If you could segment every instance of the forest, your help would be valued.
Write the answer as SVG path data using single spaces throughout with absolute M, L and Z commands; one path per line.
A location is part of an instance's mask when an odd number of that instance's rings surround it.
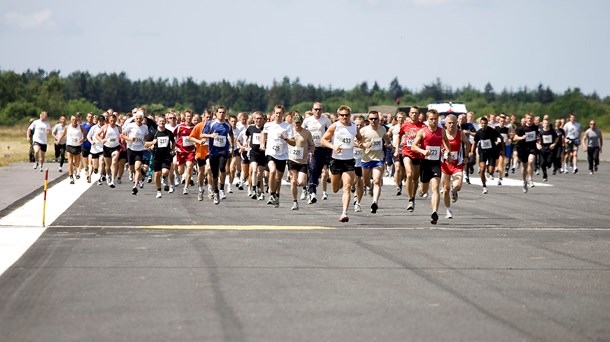
M 270 110 L 275 104 L 283 104 L 287 109 L 304 111 L 310 109 L 314 101 L 321 101 L 328 112 L 342 104 L 349 104 L 355 112 L 366 112 L 371 105 L 395 105 L 399 101 L 401 106 L 417 105 L 421 106 L 440 101 L 458 101 L 466 103 L 468 109 L 473 111 L 479 116 L 489 113 L 523 114 L 529 112 L 539 115 L 549 114 L 553 118 L 566 117 L 568 113 L 574 112 L 581 124 L 593 118 L 598 122 L 598 127 L 607 132 L 610 127 L 610 95 L 602 98 L 596 93 L 585 94 L 578 88 L 571 88 L 557 94 L 547 86 L 540 84 L 534 88 L 503 89 L 498 91 L 488 82 L 482 91 L 468 84 L 456 89 L 446 85 L 438 78 L 418 88 L 413 85 L 401 84 L 396 77 L 385 88 L 376 82 L 372 85 L 365 82 L 356 85 L 351 89 L 340 89 L 322 85 L 302 84 L 298 78 L 275 80 L 268 86 L 242 81 L 230 82 L 225 80 L 211 82 L 194 80 L 190 77 L 184 79 L 150 78 L 143 80 L 131 80 L 125 72 L 91 74 L 85 71 L 77 71 L 64 76 L 59 71 L 31 70 L 21 73 L 0 69 L 0 125 L 8 126 L 25 122 L 30 118 L 37 118 L 40 111 L 46 110 L 51 118 L 56 118 L 61 114 L 70 114 L 78 112 L 91 112 L 98 113 L 109 108 L 122 112 L 130 111 L 134 107 L 144 107 L 150 112 L 160 114 L 172 109 L 180 111 L 189 108 L 199 113 L 206 109 L 222 104 L 232 113 Z

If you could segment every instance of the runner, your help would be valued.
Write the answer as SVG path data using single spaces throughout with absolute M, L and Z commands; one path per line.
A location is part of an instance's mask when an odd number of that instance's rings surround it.
M 265 151 L 260 149 L 260 142 L 262 131 L 264 127 L 263 112 L 257 111 L 253 113 L 254 124 L 249 126 L 246 130 L 247 144 L 247 148 L 249 152 L 251 180 L 252 186 L 252 191 L 251 198 L 255 200 L 264 200 L 263 183 L 263 175 L 266 162 Z
M 28 128 L 26 134 L 27 141 L 32 144 L 34 152 L 34 156 L 36 163 L 33 168 L 35 171 L 40 165 L 40 172 L 44 171 L 43 170 L 43 165 L 45 161 L 45 156 L 47 149 L 48 134 L 51 134 L 51 127 L 48 121 L 47 122 L 48 115 L 46 111 L 40 112 L 40 118 L 32 122 Z
M 498 175 L 498 185 L 502 185 L 503 176 L 508 176 L 508 162 L 510 158 L 512 151 L 512 136 L 514 135 L 514 131 L 508 126 L 506 126 L 506 116 L 502 113 L 498 118 L 498 123 L 495 128 L 500 134 L 502 138 L 502 143 L 499 147 L 499 154 L 496 163 Z
M 333 192 L 337 193 L 341 187 L 343 187 L 342 202 L 342 212 L 339 218 L 339 222 L 348 222 L 349 218 L 347 215 L 350 199 L 350 189 L 355 179 L 354 143 L 362 141 L 362 138 L 355 124 L 351 120 L 351 107 L 343 105 L 338 108 L 337 113 L 339 117 L 338 121 L 330 125 L 324 134 L 321 140 L 321 146 L 332 150 L 331 161 L 329 167 L 331 174 L 331 184 Z
M 81 153 L 81 146 L 87 135 L 85 128 L 78 124 L 76 115 L 71 115 L 71 123 L 64 129 L 62 134 L 58 140 L 61 141 L 66 141 L 66 149 L 68 153 L 68 172 L 70 180 L 70 184 L 74 184 L 74 168 L 80 165 Z
M 362 168 L 362 162 L 363 150 L 361 141 L 356 141 L 354 144 L 354 152 L 355 168 L 354 172 L 355 174 L 354 183 L 352 187 L 352 192 L 354 192 L 354 212 L 361 212 L 361 201 L 363 197 L 364 191 L 364 182 Z M 360 131 L 364 127 L 365 119 L 364 115 L 359 115 L 355 117 L 354 122 L 358 131 Z
M 191 109 L 184 112 L 185 121 L 175 127 L 173 133 L 176 145 L 176 160 L 178 180 L 176 183 L 169 181 L 170 184 L 180 183 L 180 179 L 184 180 L 183 194 L 186 195 L 189 193 L 189 188 L 195 160 L 195 145 L 189 138 L 194 127 L 192 120 L 193 116 Z M 171 117 L 175 117 L 175 114 L 170 114 Z
M 371 111 L 367 114 L 370 125 L 364 127 L 359 131 L 361 135 L 363 152 L 361 165 L 363 174 L 364 184 L 370 184 L 372 177 L 373 187 L 373 200 L 371 206 L 371 213 L 376 213 L 379 207 L 379 200 L 381 192 L 381 183 L 384 172 L 384 147 L 389 145 L 386 128 L 380 124 L 380 114 L 376 111 Z
M 227 167 L 229 171 L 229 177 L 228 192 L 233 193 L 232 185 L 235 180 L 236 174 L 238 180 L 235 184 L 236 187 L 242 191 L 243 187 L 239 179 L 242 171 L 241 167 L 242 163 L 240 151 L 237 141 L 241 133 L 245 129 L 244 127 L 240 128 L 237 125 L 238 121 L 237 116 L 231 115 L 228 120 L 232 130 L 234 138 L 233 147 L 232 151 L 230 151 L 230 158 L 227 162 Z
M 406 176 L 406 186 L 408 203 L 407 208 L 408 211 L 413 212 L 415 207 L 415 195 L 417 191 L 420 174 L 420 164 L 424 156 L 413 151 L 412 148 L 413 143 L 418 132 L 425 126 L 423 122 L 419 121 L 419 107 L 415 106 L 412 106 L 409 111 L 409 118 L 401 127 L 399 132 L 398 139 L 394 138 L 394 144 L 395 148 L 394 157 L 398 157 L 400 144 L 402 142 L 402 153 Z
M 555 149 L 561 141 L 559 137 L 556 132 L 550 124 L 548 119 L 544 117 L 540 131 L 540 144 L 537 146 L 540 151 L 540 156 L 541 160 L 540 164 L 543 174 L 543 181 L 548 181 L 547 169 L 553 165 L 553 159 L 556 153 Z
M 87 139 L 83 143 L 81 147 L 81 151 L 82 151 L 81 155 L 83 164 L 85 164 L 85 173 L 87 176 L 87 182 L 90 183 L 91 181 L 90 174 L 92 173 L 90 172 L 92 165 L 92 159 L 90 153 L 91 147 L 91 143 L 88 137 L 90 129 L 97 124 L 94 120 L 94 116 L 92 112 L 88 112 L 86 116 L 86 122 L 81 124 L 87 133 Z
M 575 121 L 575 114 L 570 112 L 568 121 L 563 128 L 565 132 L 566 136 L 566 153 L 564 163 L 564 173 L 568 173 L 568 164 L 571 160 L 573 167 L 573 172 L 575 175 L 578 171 L 577 163 L 578 159 L 578 147 L 580 143 L 581 139 L 580 135 L 581 125 Z
M 66 139 L 64 133 L 66 126 L 66 116 L 62 114 L 59 118 L 59 122 L 54 126 L 52 130 L 52 134 L 55 139 L 55 145 L 54 143 L 55 151 L 55 158 L 60 164 L 58 172 L 63 172 L 62 168 L 65 161 L 66 145 Z
M 203 198 L 205 186 L 205 181 L 207 169 L 207 164 L 209 148 L 207 139 L 205 139 L 202 135 L 203 130 L 208 120 L 205 120 L 195 125 L 188 139 L 195 144 L 195 155 L 198 168 L 197 167 L 198 183 L 198 201 L 203 201 Z
M 276 105 L 273 110 L 272 121 L 265 124 L 261 136 L 261 149 L 264 150 L 267 158 L 267 165 L 269 169 L 269 192 L 270 196 L 267 203 L 277 208 L 279 206 L 281 185 L 282 178 L 285 171 L 287 161 L 289 156 L 288 151 L 288 145 L 293 146 L 295 145 L 294 131 L 293 126 L 283 121 L 284 111 L 285 109 L 283 105 Z
M 582 139 L 583 150 L 587 152 L 587 157 L 589 168 L 589 174 L 593 176 L 593 173 L 598 171 L 599 161 L 599 155 L 602 151 L 603 143 L 603 139 L 602 132 L 598 129 L 597 129 L 595 121 L 591 120 L 589 124 L 589 128 L 585 132 Z
M 299 187 L 305 187 L 307 183 L 308 161 L 310 156 L 314 153 L 315 145 L 311 133 L 302 127 L 303 120 L 303 116 L 299 114 L 295 114 L 293 118 L 295 127 L 294 132 L 295 146 L 289 146 L 289 159 L 287 163 L 291 176 L 291 191 L 293 202 L 291 210 L 298 210 L 299 206 L 297 198 Z
M 500 149 L 503 149 L 503 139 L 498 130 L 488 127 L 488 119 L 484 116 L 479 119 L 480 128 L 476 133 L 474 137 L 474 142 L 471 148 L 470 154 L 474 156 L 475 150 L 478 146 L 480 177 L 483 189 L 482 193 L 487 195 L 488 191 L 486 185 L 486 178 L 485 171 L 493 175 L 498 157 Z
M 236 144 L 240 155 L 241 163 L 241 173 L 238 186 L 238 189 L 243 190 L 243 186 L 246 185 L 247 189 L 247 196 L 251 198 L 252 192 L 252 179 L 250 176 L 250 165 L 249 148 L 247 144 L 247 138 L 246 133 L 248 126 L 242 123 L 240 132 L 236 139 Z M 238 122 L 238 128 L 241 124 Z
M 103 150 L 104 162 L 106 170 L 107 180 L 107 184 L 112 188 L 116 187 L 114 179 L 116 178 L 118 171 L 118 161 L 121 147 L 120 142 L 120 137 L 121 131 L 120 127 L 116 125 L 117 116 L 111 113 L 108 117 L 108 123 L 96 133 L 96 140 L 103 144 Z
M 95 116 L 95 120 L 97 120 L 97 124 L 90 128 L 87 137 L 91 147 L 89 156 L 91 159 L 91 164 L 89 170 L 87 174 L 87 181 L 90 182 L 93 173 L 97 174 L 98 170 L 103 171 L 104 168 L 103 163 L 104 159 L 99 157 L 103 154 L 103 144 L 95 139 L 96 134 L 105 126 L 105 118 L 102 114 L 98 116 Z M 100 172 L 100 176 L 97 182 L 100 186 L 103 181 L 102 176 L 103 172 Z M 103 164 L 100 166 L 100 162 Z
M 441 147 L 445 147 L 445 150 L 450 151 L 449 144 L 445 131 L 438 126 L 438 112 L 434 109 L 428 109 L 427 116 L 428 125 L 418 132 L 411 148 L 415 152 L 424 155 L 424 159 L 420 163 L 420 176 L 422 185 L 430 183 L 432 189 L 431 204 L 432 209 L 431 220 L 431 224 L 436 224 L 439 218 L 437 213 L 440 199 L 439 193 L 439 189 L 441 173 L 440 161 L 441 153 Z
M 451 202 L 455 203 L 458 199 L 458 193 L 461 189 L 463 176 L 464 162 L 467 158 L 464 158 L 464 152 L 469 153 L 471 149 L 469 140 L 463 131 L 457 127 L 457 117 L 450 113 L 445 120 L 445 131 L 449 144 L 450 150 L 445 150 L 442 160 L 441 167 L 441 182 L 443 190 L 443 201 L 446 208 L 446 218 L 450 219 L 454 217 L 451 208 Z
M 393 151 L 390 155 L 393 157 L 394 171 L 394 180 L 396 188 L 396 196 L 400 196 L 402 193 L 403 182 L 405 179 L 405 168 L 402 162 L 403 158 L 402 154 L 403 142 L 399 137 L 400 130 L 405 121 L 406 113 L 399 111 L 396 116 L 396 123 L 389 129 L 387 134 L 390 139 L 392 143 L 397 140 L 399 142 L 398 147 L 394 147 Z M 398 156 L 396 158 L 396 152 L 398 152 Z
M 533 173 L 534 163 L 537 152 L 537 144 L 539 144 L 540 138 L 540 133 L 537 127 L 532 124 L 532 115 L 528 113 L 524 118 L 524 124 L 516 130 L 516 134 L 513 140 L 517 142 L 517 148 L 519 159 L 522 164 L 523 192 L 528 193 L 528 187 L 534 187 L 533 179 Z
M 562 167 L 562 163 L 564 159 L 565 149 L 565 132 L 563 129 L 562 121 L 556 118 L 554 126 L 556 133 L 559 139 L 559 141 L 555 148 L 555 153 L 553 157 L 553 174 L 554 176 L 559 169 L 559 173 L 563 173 Z
M 317 202 L 316 193 L 320 178 L 322 174 L 322 181 L 326 179 L 323 175 L 323 170 L 328 167 L 332 151 L 329 149 L 321 146 L 321 140 L 326 131 L 332 123 L 330 119 L 322 114 L 323 107 L 320 102 L 314 102 L 312 109 L 312 115 L 304 120 L 303 127 L 304 128 L 311 132 L 316 147 L 314 153 L 309 161 L 309 165 L 308 204 L 312 204 Z
M 226 110 L 224 106 L 218 106 L 216 113 L 216 118 L 212 121 L 208 121 L 203 129 L 201 136 L 202 139 L 208 139 L 209 153 L 209 163 L 211 171 L 211 184 L 213 188 L 213 198 L 214 204 L 218 205 L 221 199 L 227 198 L 224 192 L 226 173 L 226 163 L 229 157 L 229 151 L 233 150 L 234 137 L 230 126 L 226 121 Z
M 172 160 L 172 155 L 175 150 L 175 140 L 171 131 L 165 128 L 166 121 L 165 117 L 161 116 L 157 119 L 157 129 L 153 134 L 149 134 L 145 147 L 148 149 L 152 148 L 154 152 L 153 155 L 153 165 L 154 179 L 157 190 L 156 198 L 162 198 L 161 185 L 161 178 L 168 176 L 171 168 Z
M 149 133 L 148 126 L 143 124 L 144 114 L 141 110 L 135 114 L 133 122 L 128 124 L 121 135 L 122 139 L 127 142 L 127 149 L 130 173 L 134 173 L 134 185 L 132 189 L 132 194 L 137 196 L 138 190 L 138 186 L 142 187 L 143 178 L 142 173 L 142 161 L 145 148 L 144 145 L 144 140 Z

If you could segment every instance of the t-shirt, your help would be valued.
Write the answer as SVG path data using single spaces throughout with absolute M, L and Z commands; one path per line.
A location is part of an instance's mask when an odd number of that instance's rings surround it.
M 279 160 L 288 160 L 288 143 L 279 136 L 286 138 L 294 138 L 294 131 L 293 126 L 285 122 L 278 123 L 274 122 L 269 122 L 264 125 L 262 133 L 266 133 L 266 139 L 265 154 Z
M 480 129 L 475 133 L 474 140 L 475 146 L 478 142 L 478 149 L 479 153 L 484 153 L 493 152 L 497 151 L 498 140 L 501 134 L 495 129 L 487 126 L 486 130 Z
M 219 133 L 215 138 L 208 138 L 209 154 L 211 156 L 216 156 L 228 152 L 230 148 L 230 143 L 228 139 L 230 139 L 229 133 L 232 132 L 231 127 L 227 122 L 219 122 L 217 119 L 212 121 L 208 121 L 203 130 L 203 134 L 208 134 Z
M 58 138 L 62 136 L 66 126 L 60 123 L 59 123 L 55 125 L 52 130 L 52 135 L 56 138 Z M 65 136 L 57 143 L 61 145 L 67 144 L 66 143 L 66 138 Z
M 87 135 L 87 139 L 95 142 L 94 143 L 94 144 L 89 143 L 91 147 L 90 152 L 94 154 L 97 154 L 103 152 L 103 144 L 96 139 L 96 135 L 103 126 L 101 128 L 100 126 L 96 124 L 96 125 L 92 126 L 89 131 Z
M 84 128 L 87 135 L 92 127 L 97 125 L 90 125 L 85 122 L 80 125 Z M 87 149 L 91 148 L 91 144 L 87 138 L 82 144 L 82 147 Z
M 330 119 L 323 115 L 322 114 L 318 120 L 313 115 L 306 118 L 303 122 L 302 127 L 308 130 L 311 134 L 316 147 L 321 147 L 320 142 L 324 134 L 329 127 L 332 123 Z
M 533 125 L 527 126 L 528 125 L 523 125 L 516 130 L 516 135 L 521 137 L 522 136 L 526 136 L 526 140 L 520 140 L 517 146 L 521 149 L 525 149 L 530 150 L 537 149 L 536 144 L 540 133 L 537 126 Z
M 208 151 L 208 146 L 207 141 L 204 140 L 205 144 L 197 144 L 195 148 L 196 154 L 196 158 L 200 160 L 204 160 L 208 155 L 209 149 Z M 204 127 L 205 127 L 205 122 L 201 122 L 196 125 L 195 126 L 191 132 L 190 137 L 192 137 L 198 140 L 202 139 L 201 135 Z
M 580 139 L 580 131 L 581 127 L 579 123 L 575 122 L 574 123 L 570 122 L 567 122 L 564 126 L 563 128 L 566 134 L 566 138 L 572 140 L 576 140 Z
M 43 121 L 39 119 L 34 121 L 33 121 L 29 128 L 33 133 L 32 140 L 34 143 L 45 144 L 46 146 L 47 142 L 48 134 L 51 129 L 51 127 L 47 120 Z
M 377 161 L 382 161 L 384 158 L 384 144 L 387 140 L 386 135 L 386 128 L 383 126 L 379 126 L 375 131 L 370 124 L 360 129 L 360 133 L 362 137 L 362 141 L 364 145 L 371 145 L 363 148 L 362 162 Z
M 158 130 L 153 134 L 148 136 L 148 141 L 152 141 L 156 139 L 157 141 L 153 148 L 154 150 L 154 160 L 164 160 L 171 159 L 171 146 L 175 141 L 174 136 L 170 130 L 165 129 L 162 131 Z
M 148 133 L 148 126 L 143 124 L 139 126 L 135 122 L 127 125 L 123 133 L 129 137 L 136 139 L 133 141 L 127 141 L 127 147 L 133 151 L 142 151 L 145 149 L 144 144 L 144 140 Z
M 295 146 L 289 146 L 289 158 L 290 160 L 300 164 L 307 164 L 308 160 L 309 146 L 315 145 L 311 134 L 308 130 L 303 128 L 300 133 L 295 130 Z
M 557 137 L 557 133 L 556 132 L 553 128 L 549 128 L 548 132 L 547 130 L 546 132 L 540 125 L 540 142 L 543 150 L 547 150 L 550 149 L 550 145 L 552 145 L 555 141 Z
M 417 159 L 423 159 L 423 154 L 413 152 L 411 148 L 417 134 L 425 125 L 421 122 L 417 122 L 413 123 L 408 121 L 402 124 L 399 133 L 399 137 L 401 137 L 402 145 L 402 155 Z
M 194 127 L 195 126 L 188 126 L 184 123 L 179 125 L 173 130 L 173 134 L 176 141 L 176 151 L 184 153 L 191 153 L 195 151 L 195 147 L 194 143 L 189 140 L 190 135 Z
M 588 139 L 587 140 L 587 147 L 599 147 L 600 145 L 600 139 L 601 133 L 597 128 L 593 128 L 593 129 L 590 128 L 585 131 L 585 135 Z
M 66 128 L 67 132 L 66 133 L 66 144 L 69 146 L 77 147 L 81 146 L 81 140 L 85 137 L 81 129 L 81 128 L 80 124 L 75 127 L 71 126 L 73 125 L 68 125 Z
M 263 153 L 260 149 L 260 141 L 262 132 L 262 128 L 259 128 L 255 125 L 250 125 L 246 130 L 245 134 L 248 139 L 249 142 L 250 152 L 257 153 Z

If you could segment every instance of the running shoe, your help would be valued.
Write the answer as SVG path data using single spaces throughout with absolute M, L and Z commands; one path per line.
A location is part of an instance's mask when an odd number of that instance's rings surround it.
M 408 202 L 407 208 L 406 210 L 410 212 L 413 212 L 414 210 L 415 205 L 414 201 L 410 200 Z
M 226 199 L 226 195 L 224 190 L 219 190 L 219 195 L 220 199 Z
M 227 188 L 228 193 L 233 193 L 233 189 L 231 184 L 228 184 L 228 190 Z
M 97 183 L 98 185 L 102 185 L 102 180 L 100 179 L 98 179 Z
M 58 172 L 61 173 L 63 172 L 62 167 L 59 167 Z
M 310 193 L 309 195 L 308 204 L 313 204 L 317 202 L 317 198 L 315 193 Z
M 165 192 L 169 191 L 170 188 L 168 184 L 165 184 L 163 187 L 164 191 L 167 191 Z
M 162 194 L 161 191 L 157 191 L 156 197 L 157 199 L 162 198 Z
M 237 184 L 237 188 L 240 190 L 243 190 L 244 189 L 243 186 L 243 182 L 239 181 L 238 186 Z
M 183 195 L 187 195 L 189 192 L 189 188 L 185 186 L 182 193 Z
M 291 208 L 291 210 L 299 210 L 299 207 L 298 202 L 294 201 L 296 202 L 293 202 L 293 204 Z
M 174 185 L 170 185 L 170 189 L 169 189 L 168 193 L 172 193 L 176 190 L 175 189 Z
M 371 213 L 375 214 L 377 212 L 378 208 L 378 204 L 375 202 L 374 201 L 371 205 Z
M 589 171 L 589 175 L 593 175 L 593 171 Z
M 138 184 L 139 188 L 142 189 L 144 184 L 143 180 L 140 180 Z
M 397 187 L 396 192 L 396 196 L 400 196 L 402 193 L 402 189 L 401 187 Z
M 132 189 L 132 193 L 133 195 L 137 195 L 138 193 L 138 189 L 135 185 Z
M 447 208 L 447 212 L 445 218 L 447 219 L 451 219 L 453 218 L 452 211 L 450 208 Z
M 483 187 L 482 194 L 487 194 L 488 193 L 488 189 L 485 187 Z
M 273 194 L 271 194 L 268 199 L 267 204 L 270 205 L 274 205 L 275 203 L 275 198 Z
M 525 180 L 523 183 L 523 192 L 526 193 L 528 192 L 528 184 Z
M 203 192 L 198 192 L 198 198 L 197 196 L 198 201 L 203 201 Z
M 339 222 L 345 223 L 349 221 L 349 218 L 346 213 L 342 213 L 339 218 Z
M 535 187 L 535 185 L 533 181 L 529 181 L 528 186 L 531 188 Z
M 307 197 L 307 193 L 306 189 L 303 189 L 300 196 L 300 200 L 305 200 Z
M 151 184 L 150 183 L 152 182 L 152 178 L 153 177 L 149 176 L 147 178 L 147 183 Z
M 354 206 L 354 211 L 356 212 L 360 212 L 362 211 L 361 206 L 359 203 L 355 203 Z
M 91 177 L 88 173 L 87 178 L 87 183 L 91 183 Z
M 134 174 L 130 172 L 129 175 L 129 180 L 132 181 L 133 181 Z
M 322 198 L 323 200 L 327 200 L 328 199 L 328 195 L 327 192 L 323 191 L 323 195 Z
M 213 196 L 213 201 L 215 205 L 218 205 L 220 202 L 219 198 L 219 194 L 218 193 L 214 193 Z
M 500 178 L 498 178 L 497 185 L 500 186 L 502 185 L 502 179 Z
M 433 212 L 431 215 L 431 224 L 435 225 L 437 222 L 439 217 L 437 213 L 438 212 Z
M 109 185 L 110 188 L 115 188 L 115 184 L 114 181 L 111 181 L 111 183 Z
M 258 198 L 256 198 L 260 201 L 263 201 L 265 198 L 265 196 L 263 192 L 261 192 L 258 194 Z
M 37 161 L 33 167 L 33 168 L 35 171 L 38 167 L 39 165 Z
M 280 200 L 279 195 L 276 195 L 274 198 L 274 205 L 273 203 L 274 208 L 278 208 L 280 203 Z
M 70 176 L 70 184 L 75 184 L 75 182 L 73 176 Z
M 574 168 L 573 173 L 574 174 L 576 174 L 578 172 L 578 168 Z M 42 171 L 42 168 L 41 169 Z

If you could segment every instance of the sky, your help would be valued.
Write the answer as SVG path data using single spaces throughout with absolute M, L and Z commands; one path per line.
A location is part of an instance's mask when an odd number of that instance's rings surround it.
M 559 94 L 578 86 L 586 95 L 594 92 L 603 97 L 610 95 L 610 1 L 602 0 L 305 0 L 229 0 L 219 1 L 197 0 L 119 0 L 89 1 L 65 0 L 0 0 L 0 69 L 21 72 L 31 69 L 59 70 L 64 77 L 75 71 L 87 71 L 92 74 L 125 72 L 131 80 L 152 78 L 184 79 L 191 76 L 196 82 L 243 81 L 268 86 L 286 76 L 302 83 L 349 90 L 365 81 L 371 86 L 376 82 L 385 89 L 396 76 L 403 87 L 416 91 L 440 78 L 442 83 L 455 89 L 469 84 L 482 91 L 488 81 L 496 91 L 535 88 L 541 83 Z

